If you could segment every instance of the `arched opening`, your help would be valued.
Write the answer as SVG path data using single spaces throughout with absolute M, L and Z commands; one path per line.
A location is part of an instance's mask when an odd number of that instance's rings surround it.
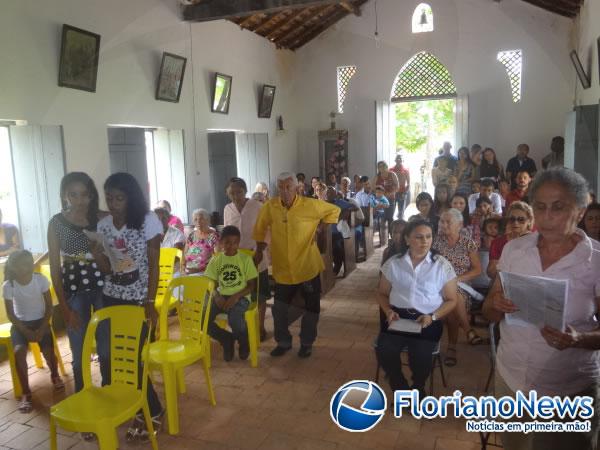
M 430 5 L 426 3 L 420 3 L 415 9 L 412 18 L 412 33 L 415 34 L 416 33 L 431 32 L 434 30 L 433 15 L 432 9 Z
M 452 153 L 456 154 L 455 144 L 456 140 L 456 105 L 457 91 L 451 75 L 446 67 L 433 55 L 427 52 L 420 52 L 408 60 L 395 78 L 391 93 L 391 98 L 395 131 L 396 144 L 389 149 L 402 154 L 405 166 L 411 171 L 411 190 L 413 199 L 420 191 L 427 191 L 433 194 L 434 186 L 431 174 L 435 159 L 444 142 L 449 142 L 453 145 Z M 390 160 L 394 160 L 396 155 L 390 155 Z M 440 180 L 436 177 L 436 184 Z

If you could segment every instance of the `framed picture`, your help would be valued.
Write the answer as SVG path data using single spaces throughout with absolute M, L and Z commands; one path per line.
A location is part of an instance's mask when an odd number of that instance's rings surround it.
M 591 82 L 589 77 L 585 71 L 578 56 L 576 50 L 571 50 L 570 57 L 572 62 L 576 70 L 579 79 L 584 89 L 587 89 L 591 87 Z
M 63 24 L 58 83 L 59 86 L 83 90 L 92 92 L 96 92 L 96 85 L 100 44 L 100 35 L 65 24 Z
M 275 86 L 267 85 L 263 85 L 262 92 L 260 97 L 258 115 L 259 118 L 270 118 L 272 110 L 276 88 Z
M 158 100 L 173 102 L 179 102 L 187 59 L 183 57 L 169 53 L 163 51 L 163 55 L 158 80 L 155 98 Z
M 211 107 L 211 111 L 217 113 L 228 114 L 231 95 L 232 76 L 219 73 L 215 73 L 213 88 L 213 95 Z

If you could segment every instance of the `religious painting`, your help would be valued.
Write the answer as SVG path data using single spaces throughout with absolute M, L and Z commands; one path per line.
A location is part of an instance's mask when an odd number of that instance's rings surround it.
M 272 110 L 274 99 L 276 87 L 269 85 L 263 85 L 262 93 L 260 98 L 258 116 L 260 118 L 270 118 Z
M 100 42 L 100 35 L 65 24 L 64 23 L 62 31 L 62 38 L 60 59 L 58 84 L 59 86 L 95 92 L 97 76 Z
M 211 111 L 214 112 L 224 114 L 228 114 L 230 102 L 231 94 L 232 76 L 219 73 L 215 73 L 213 88 L 213 95 L 211 107 Z
M 163 55 L 160 69 L 155 98 L 159 100 L 174 102 L 179 102 L 187 58 L 169 53 L 163 51 Z

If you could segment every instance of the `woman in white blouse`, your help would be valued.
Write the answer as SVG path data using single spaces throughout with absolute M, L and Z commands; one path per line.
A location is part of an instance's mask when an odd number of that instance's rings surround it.
M 232 177 L 227 186 L 226 192 L 231 202 L 224 207 L 224 226 L 232 225 L 236 227 L 240 230 L 241 236 L 239 248 L 251 250 L 256 250 L 256 243 L 252 238 L 252 233 L 262 205 L 261 202 L 251 199 L 246 198 L 247 192 L 247 184 L 242 178 Z M 259 317 L 261 341 L 266 338 L 266 331 L 264 326 L 266 307 L 266 300 L 271 296 L 270 292 L 268 272 L 268 258 L 264 256 L 258 266 L 259 278 Z
M 505 314 L 517 311 L 516 305 L 504 296 L 499 276 L 494 282 L 483 307 L 483 313 L 489 320 L 500 323 L 500 341 L 496 362 L 495 393 L 497 397 L 514 396 L 517 389 L 527 395 L 534 389 L 539 396 L 568 396 L 583 395 L 592 397 L 595 412 L 589 432 L 555 433 L 503 433 L 504 449 L 597 449 L 599 428 L 600 350 L 600 328 L 596 319 L 600 304 L 600 250 L 597 244 L 576 227 L 587 207 L 588 182 L 579 174 L 567 168 L 552 168 L 538 173 L 529 190 L 537 231 L 507 242 L 497 266 L 498 271 L 569 281 L 564 316 L 566 330 L 558 330 L 548 326 L 540 327 L 527 323 L 510 323 L 505 320 Z M 557 416 L 552 421 L 572 421 L 567 415 L 563 420 Z M 538 300 L 537 292 L 532 292 L 531 302 Z M 531 421 L 529 417 L 511 420 Z
M 423 220 L 417 220 L 409 223 L 404 232 L 404 246 L 400 253 L 389 259 L 381 268 L 382 275 L 377 294 L 377 301 L 387 320 L 378 338 L 376 350 L 378 361 L 387 374 L 392 390 L 413 388 L 418 389 L 423 397 L 425 383 L 431 372 L 432 366 L 432 354 L 439 342 L 443 329 L 441 319 L 450 313 L 457 304 L 457 288 L 456 275 L 450 263 L 444 258 L 431 250 L 433 235 L 432 224 Z M 422 328 L 420 332 L 391 331 L 387 328 L 400 318 L 416 321 Z M 412 386 L 408 383 L 402 371 L 400 355 L 404 348 L 408 349 L 410 367 L 412 374 Z

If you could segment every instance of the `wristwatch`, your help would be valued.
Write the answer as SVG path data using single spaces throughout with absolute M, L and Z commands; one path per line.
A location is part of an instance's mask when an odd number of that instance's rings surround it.
M 431 314 L 432 321 L 434 321 L 438 320 L 435 313 Z

